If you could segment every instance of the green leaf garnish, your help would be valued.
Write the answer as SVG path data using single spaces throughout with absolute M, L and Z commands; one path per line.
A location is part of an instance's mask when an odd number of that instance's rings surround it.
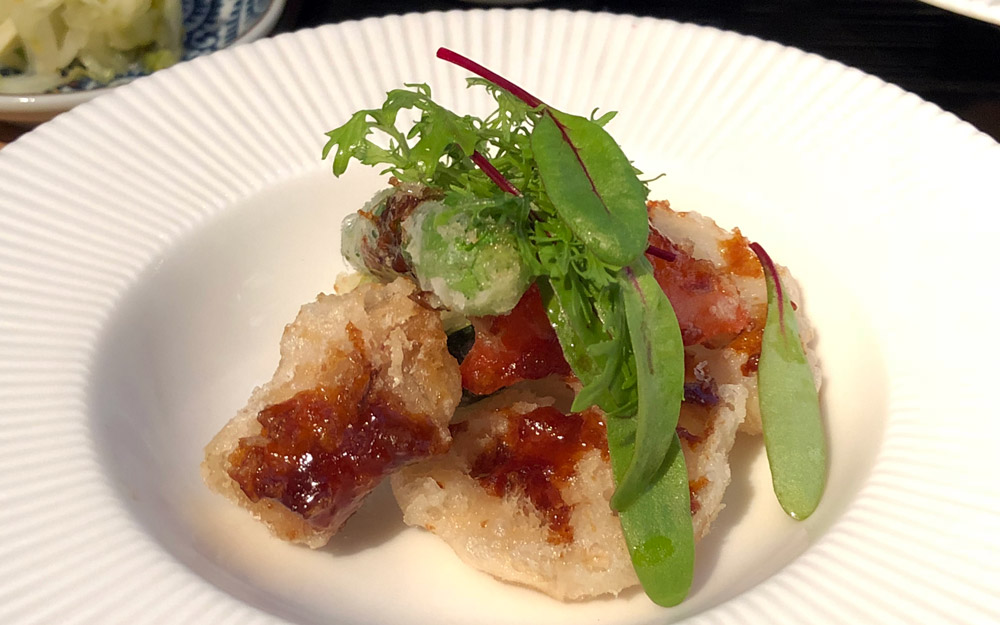
M 652 267 L 644 257 L 622 271 L 622 291 L 627 323 L 636 365 L 638 400 L 638 410 L 636 416 L 634 450 L 627 468 L 618 480 L 618 486 L 611 500 L 611 506 L 617 510 L 627 509 L 642 493 L 644 488 L 651 483 L 664 460 L 674 435 L 684 391 L 684 360 L 683 343 L 677 320 L 669 301 L 653 275 Z M 683 488 L 686 492 L 688 488 L 686 481 Z
M 617 315 L 605 311 L 605 324 L 600 322 L 594 308 L 560 282 L 541 279 L 539 284 L 548 315 L 562 346 L 568 362 L 586 387 L 577 396 L 573 410 L 581 408 L 577 404 L 592 402 L 605 409 L 609 451 L 618 495 L 636 456 L 642 452 L 648 461 L 660 457 L 646 483 L 618 513 L 633 566 L 645 592 L 657 605 L 675 606 L 685 598 L 692 584 L 694 563 L 694 542 L 687 468 L 674 427 L 668 423 L 671 410 L 655 411 L 658 389 L 644 389 L 641 378 L 637 389 L 636 361 L 647 361 L 668 368 L 674 367 L 679 373 L 676 384 L 666 381 L 672 387 L 679 386 L 678 396 L 683 394 L 683 351 L 676 364 L 666 362 L 672 349 L 682 349 L 679 330 L 652 320 L 658 327 L 639 331 L 640 339 L 628 341 L 629 333 L 624 321 L 627 297 L 618 296 L 609 300 L 620 302 Z M 633 418 L 637 405 L 650 410 L 643 416 L 652 420 L 642 426 L 664 437 L 669 445 L 665 454 L 638 450 L 637 440 L 655 433 L 639 434 L 640 418 Z M 634 358 L 631 353 L 637 343 L 641 351 L 652 350 L 648 358 Z M 644 284 L 633 293 L 649 290 L 663 292 L 651 284 Z M 611 416 L 615 406 L 624 406 L 626 416 Z M 643 312 L 658 304 L 640 304 L 634 307 Z M 621 282 L 605 291 L 614 292 L 622 287 Z M 667 346 L 657 345 L 663 339 L 665 334 Z M 608 328 L 614 328 L 617 339 L 611 335 Z M 657 446 L 661 441 L 649 440 Z M 616 379 L 609 386 L 607 379 Z
M 767 320 L 764 328 L 758 370 L 758 391 L 765 446 L 772 476 L 773 489 L 781 506 L 790 517 L 801 520 L 811 515 L 818 505 L 826 483 L 827 464 L 826 443 L 818 396 L 811 368 L 806 358 L 799 334 L 795 315 L 791 312 L 791 303 L 771 259 L 759 244 L 753 242 L 750 246 L 762 263 L 767 287 Z
M 678 436 L 673 432 L 667 455 L 647 491 L 630 506 L 618 513 L 633 567 L 646 594 L 656 603 L 663 606 L 674 606 L 683 601 L 689 591 L 693 578 L 695 544 L 691 519 L 688 474 Z M 621 480 L 628 465 L 635 435 L 635 419 L 609 418 L 607 422 L 608 441 L 613 472 L 617 481 Z
M 535 124 L 531 137 L 531 145 L 545 189 L 560 216 L 597 257 L 612 265 L 625 266 L 641 255 L 647 246 L 649 228 L 645 202 L 647 195 L 646 188 L 639 180 L 632 165 L 614 139 L 597 123 L 588 119 L 546 108 Z
M 327 133 L 328 141 L 321 153 L 324 159 L 334 152 L 333 171 L 336 176 L 343 175 L 352 157 L 367 165 L 390 165 L 382 173 L 389 173 L 403 181 L 418 182 L 444 189 L 456 182 L 456 176 L 473 167 L 470 162 L 463 167 L 458 161 L 467 160 L 481 140 L 478 125 L 482 122 L 470 116 L 459 116 L 432 101 L 430 88 L 424 84 L 409 84 L 410 89 L 396 89 L 389 92 L 381 108 L 358 111 L 343 125 Z M 399 111 L 404 110 L 420 110 L 420 118 L 405 135 L 395 126 Z M 388 139 L 388 146 L 381 145 L 368 138 L 377 129 Z M 459 167 L 440 167 L 443 158 Z
M 538 282 L 550 321 L 557 335 L 568 363 L 583 385 L 576 397 L 571 410 L 579 412 L 593 405 L 599 406 L 608 417 L 633 417 L 637 411 L 636 371 L 627 330 L 624 307 L 620 294 L 620 284 L 614 283 L 606 286 L 602 293 L 587 297 L 580 295 L 589 291 L 586 281 L 580 277 L 571 275 L 561 278 L 542 279 Z

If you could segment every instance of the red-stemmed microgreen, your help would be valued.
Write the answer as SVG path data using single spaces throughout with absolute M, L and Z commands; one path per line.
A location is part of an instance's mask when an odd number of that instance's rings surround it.
M 767 292 L 767 317 L 763 333 L 758 368 L 758 393 L 765 447 L 772 476 L 773 488 L 779 503 L 788 515 L 796 519 L 804 519 L 812 514 L 819 502 L 825 487 L 827 470 L 826 441 L 815 380 L 801 341 L 795 314 L 787 314 L 791 307 L 787 289 L 783 288 L 776 266 L 761 245 L 752 242 L 750 246 L 763 266 Z
M 438 57 L 472 72 L 514 96 L 536 111 L 531 137 L 531 146 L 536 164 L 547 194 L 559 215 L 598 258 L 609 264 L 622 267 L 627 265 L 645 251 L 649 230 L 645 201 L 648 192 L 621 148 L 600 124 L 590 119 L 561 112 L 548 105 L 511 81 L 460 54 L 445 48 L 439 48 Z
M 669 301 L 656 280 L 649 262 L 643 257 L 622 270 L 621 289 L 627 327 L 636 364 L 638 399 L 634 448 L 628 466 L 611 500 L 611 506 L 617 510 L 626 509 L 652 481 L 668 450 L 677 421 L 684 392 L 684 360 L 683 343 L 677 321 Z
M 503 191 L 520 198 L 523 194 L 508 180 L 506 179 L 500 171 L 489 162 L 489 160 L 478 151 L 472 151 L 471 159 L 483 172 L 489 178 Z
M 440 47 L 437 51 L 436 56 L 441 59 L 454 64 L 481 77 L 495 85 L 507 91 L 532 108 L 543 105 L 542 101 L 511 81 L 463 55 L 444 47 Z
M 646 250 L 645 254 L 670 262 L 676 261 L 676 253 L 658 247 L 653 245 L 649 245 Z
M 770 257 L 761 245 L 755 242 L 750 242 L 749 247 L 757 257 L 761 264 L 766 274 L 770 277 L 775 289 L 775 297 L 777 304 L 777 320 L 779 329 L 784 332 L 784 295 L 783 290 L 776 267 Z

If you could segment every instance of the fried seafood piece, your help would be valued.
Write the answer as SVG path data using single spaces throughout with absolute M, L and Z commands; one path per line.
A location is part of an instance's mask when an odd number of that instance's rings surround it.
M 390 482 L 407 524 L 428 529 L 449 544 L 463 561 L 500 579 L 532 587 L 561 600 L 575 600 L 617 593 L 638 583 L 626 547 L 619 520 L 608 504 L 614 489 L 602 413 L 594 407 L 581 413 L 567 414 L 574 392 L 564 381 L 552 379 L 534 383 L 520 383 L 482 401 L 460 409 L 455 417 L 462 420 L 452 426 L 453 444 L 448 453 L 412 465 L 393 475 Z M 721 497 L 730 480 L 728 456 L 745 409 L 745 391 L 739 386 L 725 385 L 713 388 L 702 404 L 685 404 L 680 418 L 685 427 L 682 444 L 688 464 L 695 537 L 703 538 L 722 506 Z
M 447 426 L 462 395 L 458 365 L 449 354 L 439 315 L 413 301 L 415 286 L 404 278 L 388 284 L 364 284 L 346 295 L 320 295 L 315 302 L 303 306 L 295 320 L 286 327 L 281 341 L 281 359 L 272 380 L 254 390 L 247 404 L 207 445 L 201 473 L 210 487 L 249 510 L 282 539 L 319 547 L 325 544 L 384 477 L 407 464 L 446 451 L 451 440 Z
M 762 268 L 748 241 L 737 228 L 730 232 L 717 225 L 715 221 L 698 213 L 673 211 L 667 201 L 654 201 L 647 204 L 652 230 L 650 244 L 663 249 L 672 259 L 650 256 L 656 278 L 667 294 L 678 316 L 687 357 L 711 372 L 716 383 L 740 385 L 747 391 L 747 414 L 740 431 L 751 434 L 761 434 L 761 425 L 756 376 L 766 315 L 766 287 Z M 813 368 L 817 389 L 821 382 L 818 359 L 812 346 L 814 332 L 801 306 L 801 293 L 797 283 L 783 266 L 777 266 L 782 283 L 790 295 L 806 354 Z

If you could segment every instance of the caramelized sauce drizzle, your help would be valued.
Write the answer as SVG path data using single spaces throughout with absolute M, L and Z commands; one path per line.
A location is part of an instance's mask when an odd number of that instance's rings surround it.
M 726 343 L 743 330 L 749 320 L 749 314 L 740 303 L 737 290 L 728 274 L 718 269 L 711 261 L 695 258 L 684 248 L 675 243 L 654 229 L 650 229 L 649 245 L 672 256 L 674 260 L 666 260 L 663 255 L 646 254 L 652 265 L 655 278 L 670 301 L 676 314 L 685 346 L 703 344 L 709 347 L 715 347 Z
M 300 392 L 287 400 L 267 407 L 256 416 L 262 427 L 260 436 L 242 438 L 229 458 L 229 474 L 252 502 L 274 499 L 318 529 L 339 528 L 357 508 L 365 496 L 389 473 L 412 461 L 445 451 L 447 445 L 434 425 L 398 411 L 372 391 L 369 371 L 340 387 L 321 386 Z
M 367 267 L 377 275 L 382 275 L 386 267 L 399 274 L 407 274 L 411 268 L 402 250 L 402 224 L 423 201 L 435 197 L 433 190 L 427 189 L 421 195 L 409 194 L 396 194 L 388 197 L 382 211 L 377 216 L 370 213 L 360 213 L 366 218 L 373 222 L 377 230 L 376 241 L 363 239 L 361 246 L 361 253 Z M 399 185 L 398 181 L 391 179 L 390 184 Z
M 574 475 L 577 462 L 589 450 L 598 449 L 606 460 L 608 456 L 605 427 L 600 411 L 592 410 L 566 415 L 553 407 L 541 407 L 527 413 L 509 415 L 508 429 L 502 438 L 486 449 L 474 460 L 469 474 L 491 494 L 500 497 L 512 492 L 523 492 L 543 517 L 549 529 L 548 541 L 556 545 L 573 541 L 573 529 L 570 523 L 573 508 L 563 500 L 561 490 Z

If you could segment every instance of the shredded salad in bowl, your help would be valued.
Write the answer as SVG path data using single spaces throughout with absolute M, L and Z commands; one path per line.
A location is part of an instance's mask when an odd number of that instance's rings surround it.
M 183 32 L 180 0 L 10 0 L 0 0 L 0 94 L 46 93 L 82 79 L 89 79 L 100 84 L 107 84 L 117 76 L 135 71 L 146 73 L 169 66 L 181 59 L 183 48 Z

